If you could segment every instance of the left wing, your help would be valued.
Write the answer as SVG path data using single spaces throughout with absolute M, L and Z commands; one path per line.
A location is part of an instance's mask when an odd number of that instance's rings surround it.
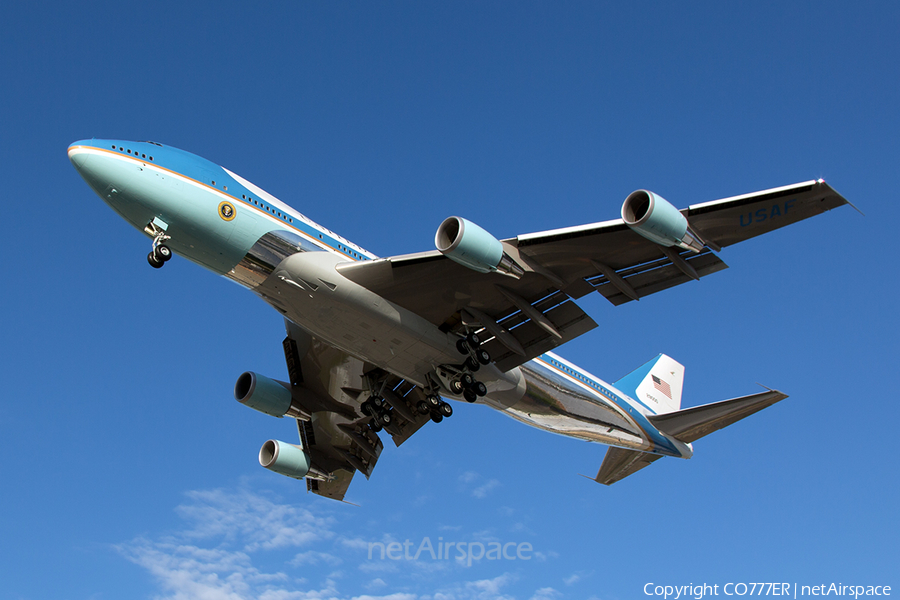
M 309 408 L 310 420 L 297 419 L 301 446 L 310 456 L 312 465 L 326 477 L 306 477 L 308 491 L 337 500 L 343 499 L 356 471 L 360 471 L 369 479 L 384 446 L 373 427 L 373 417 L 363 414 L 359 405 L 375 391 L 390 404 L 391 423 L 383 426 L 398 447 L 429 420 L 429 416 L 420 414 L 415 405 L 426 397 L 421 389 L 393 375 L 376 368 L 317 340 L 286 319 L 287 336 L 283 344 L 290 378 L 292 396 L 302 405 Z
M 616 306 L 728 268 L 714 251 L 848 203 L 821 179 L 691 206 L 679 211 L 706 245 L 698 252 L 662 246 L 633 231 L 622 219 L 520 236 L 501 241 L 504 253 L 522 270 L 518 278 L 496 272 L 484 273 L 462 266 L 437 251 L 338 265 L 341 274 L 383 297 L 414 312 L 447 331 L 460 330 L 462 321 L 478 323 L 495 337 L 485 346 L 501 370 L 508 370 L 597 326 L 573 301 L 595 290 Z

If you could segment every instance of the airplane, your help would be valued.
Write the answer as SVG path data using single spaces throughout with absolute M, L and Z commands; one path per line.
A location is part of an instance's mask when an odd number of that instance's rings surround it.
M 777 389 L 690 408 L 681 408 L 684 367 L 663 353 L 610 385 L 552 352 L 556 347 L 598 326 L 574 301 L 596 291 L 615 307 L 728 268 L 719 257 L 722 248 L 850 203 L 821 179 L 678 208 L 653 192 L 640 189 L 627 196 L 616 219 L 499 240 L 473 222 L 453 215 L 437 228 L 434 250 L 382 259 L 315 222 L 237 174 L 196 155 L 154 142 L 90 139 L 70 144 L 67 154 L 75 169 L 108 206 L 152 240 L 147 261 L 158 269 L 177 254 L 248 288 L 282 315 L 287 335 L 282 342 L 289 376 L 286 383 L 250 371 L 239 375 L 233 393 L 238 402 L 271 416 L 296 419 L 300 444 L 268 439 L 259 450 L 261 466 L 306 483 L 307 491 L 342 502 L 356 470 L 369 478 L 383 449 L 382 430 L 399 446 L 429 421 L 438 423 L 454 413 L 449 400 L 483 404 L 539 429 L 610 446 L 594 480 L 609 486 L 665 456 L 691 458 L 695 441 L 788 397 Z

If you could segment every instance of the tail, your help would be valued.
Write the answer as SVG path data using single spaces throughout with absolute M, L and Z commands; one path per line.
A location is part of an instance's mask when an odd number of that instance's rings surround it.
M 680 410 L 684 376 L 684 367 L 669 356 L 661 354 L 655 358 L 614 383 L 614 387 L 650 408 L 656 414 L 664 414 Z
M 771 389 L 760 393 L 685 409 L 680 408 L 683 384 L 684 367 L 666 355 L 660 355 L 615 383 L 615 387 L 656 412 L 647 418 L 660 432 L 681 442 L 689 444 L 711 433 L 734 423 L 786 398 L 787 394 Z M 599 483 L 610 485 L 638 471 L 659 459 L 663 455 L 622 448 L 610 447 L 595 479 Z

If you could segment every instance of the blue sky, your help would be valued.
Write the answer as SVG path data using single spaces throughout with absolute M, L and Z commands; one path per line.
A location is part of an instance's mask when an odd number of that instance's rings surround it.
M 57 3 L 5 6 L 0 32 L 4 236 L 0 436 L 0 578 L 5 598 L 301 599 L 638 598 L 647 582 L 665 585 L 766 581 L 896 586 L 897 403 L 896 231 L 900 216 L 894 178 L 900 165 L 899 7 L 891 2 L 629 3 L 174 3 Z M 790 399 L 697 443 L 691 461 L 666 459 L 607 489 L 577 475 L 597 473 L 605 447 L 541 433 L 483 407 L 459 405 L 452 419 L 426 427 L 400 449 L 387 447 L 370 482 L 357 478 L 344 505 L 306 494 L 301 484 L 262 470 L 255 459 L 262 441 L 294 436 L 292 423 L 249 411 L 230 396 L 234 380 L 246 369 L 283 379 L 282 323 L 276 312 L 237 286 L 177 257 L 158 273 L 145 264 L 149 243 L 96 198 L 67 161 L 65 149 L 72 141 L 93 136 L 156 140 L 195 152 L 235 171 L 323 224 L 382 256 L 430 249 L 437 224 L 452 213 L 465 216 L 500 237 L 617 217 L 622 200 L 633 190 L 648 187 L 680 206 L 822 177 L 866 213 L 865 218 L 847 207 L 723 251 L 728 271 L 615 309 L 598 295 L 579 302 L 601 327 L 561 348 L 560 354 L 610 382 L 663 351 L 686 365 L 685 407 L 755 392 L 758 382 L 790 393 Z M 531 544 L 530 560 L 369 560 L 368 544 L 424 541 Z

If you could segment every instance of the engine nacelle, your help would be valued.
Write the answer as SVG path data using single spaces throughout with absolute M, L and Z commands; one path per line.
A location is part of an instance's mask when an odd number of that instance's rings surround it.
M 692 231 L 687 220 L 683 214 L 665 199 L 648 190 L 637 190 L 629 195 L 623 204 L 621 212 L 623 221 L 633 230 L 642 236 L 664 247 L 670 247 L 675 246 L 695 252 L 701 251 L 705 245 L 698 235 Z
M 503 256 L 503 248 L 501 243 L 483 228 L 465 219 L 458 217 L 449 217 L 443 221 L 436 232 L 435 243 L 437 249 L 449 258 L 462 265 L 479 272 L 486 273 L 494 271 L 500 263 Z
M 283 475 L 297 479 L 303 479 L 310 472 L 311 466 L 310 455 L 301 447 L 276 440 L 268 440 L 261 448 L 259 454 L 259 463 L 265 468 Z
M 481 227 L 461 217 L 447 217 L 439 227 L 435 236 L 435 245 L 440 252 L 452 260 L 470 269 L 483 273 L 498 272 L 518 278 L 524 274 L 524 270 L 504 252 L 502 243 Z
M 234 392 L 235 399 L 249 407 L 269 415 L 280 418 L 286 415 L 296 418 L 309 419 L 309 415 L 304 412 L 301 408 L 293 403 L 292 393 L 287 385 L 264 376 L 251 372 L 245 372 L 238 379 L 235 385 Z

